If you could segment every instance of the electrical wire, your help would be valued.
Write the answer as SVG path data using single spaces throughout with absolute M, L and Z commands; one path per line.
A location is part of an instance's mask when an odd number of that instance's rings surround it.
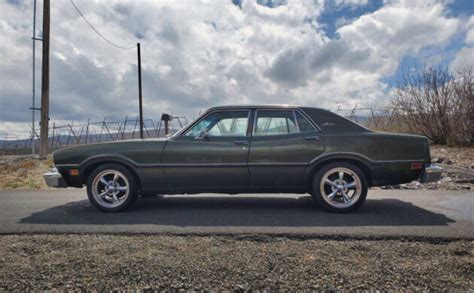
M 83 19 L 97 35 L 110 44 L 118 48 L 125 49 L 131 49 L 136 48 L 136 45 L 135 45 L 131 47 L 125 47 L 117 44 L 113 42 L 108 39 L 97 30 L 86 18 L 76 5 L 73 0 L 70 0 L 71 3 Z

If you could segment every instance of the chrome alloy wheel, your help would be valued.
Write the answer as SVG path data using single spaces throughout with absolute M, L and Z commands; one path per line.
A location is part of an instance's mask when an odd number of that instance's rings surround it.
M 92 194 L 99 205 L 108 208 L 113 208 L 119 206 L 126 201 L 129 196 L 130 192 L 130 186 L 129 182 L 124 174 L 119 171 L 115 170 L 105 170 L 101 172 L 94 178 L 92 188 Z
M 338 167 L 328 170 L 322 177 L 320 184 L 320 191 L 323 199 L 330 205 L 336 208 L 346 208 L 355 204 L 361 195 L 362 191 L 362 184 L 358 175 L 350 169 L 342 167 Z

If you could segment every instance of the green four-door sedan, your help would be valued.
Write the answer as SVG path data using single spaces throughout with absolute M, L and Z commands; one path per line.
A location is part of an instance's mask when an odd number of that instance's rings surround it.
M 366 199 L 368 187 L 404 183 L 418 180 L 425 182 L 439 180 L 442 168 L 431 164 L 428 139 L 424 136 L 375 132 L 363 127 L 330 111 L 315 108 L 283 105 L 261 106 L 217 106 L 208 110 L 192 123 L 168 138 L 131 140 L 70 147 L 53 152 L 55 168 L 43 176 L 50 187 L 82 187 L 85 183 L 90 202 L 99 209 L 108 212 L 122 211 L 132 205 L 139 195 L 166 194 L 223 193 L 229 194 L 246 193 L 309 193 L 324 209 L 334 212 L 350 212 L 361 206 Z

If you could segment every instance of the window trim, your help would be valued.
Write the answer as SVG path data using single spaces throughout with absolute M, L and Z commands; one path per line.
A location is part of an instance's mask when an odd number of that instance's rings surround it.
M 229 136 L 230 135 L 222 136 L 208 136 L 211 138 L 226 138 L 245 137 L 249 137 L 248 128 L 250 124 L 250 113 L 251 113 L 250 109 L 244 109 L 223 109 L 211 111 L 202 115 L 202 116 L 193 123 L 190 125 L 179 134 L 179 136 L 190 137 L 195 137 L 186 135 L 190 130 L 204 119 L 210 115 L 213 114 L 221 112 L 243 112 L 247 111 L 247 127 L 245 135 L 241 135 Z

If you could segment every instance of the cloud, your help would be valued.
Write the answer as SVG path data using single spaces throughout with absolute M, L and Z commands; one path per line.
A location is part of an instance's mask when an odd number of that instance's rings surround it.
M 341 27 L 337 31 L 339 38 L 326 41 L 322 44 L 315 45 L 309 42 L 303 43 L 303 46 L 289 49 L 280 53 L 275 59 L 266 74 L 275 82 L 279 83 L 294 91 L 295 96 L 306 96 L 310 93 L 313 99 L 319 100 L 320 104 L 330 106 L 334 100 L 334 93 L 338 93 L 341 99 L 363 102 L 382 102 L 384 85 L 379 82 L 383 77 L 394 73 L 403 57 L 408 54 L 417 54 L 420 50 L 429 46 L 444 46 L 455 33 L 459 24 L 458 20 L 445 17 L 443 13 L 443 6 L 439 4 L 415 5 L 405 6 L 399 3 L 389 4 L 374 12 L 363 16 L 349 24 Z M 355 97 L 350 100 L 347 96 Z M 366 99 L 370 95 L 373 99 Z M 310 90 L 313 86 L 315 91 Z
M 474 47 L 464 47 L 456 54 L 455 59 L 451 62 L 450 67 L 451 70 L 456 71 L 461 70 L 465 68 L 474 68 Z
M 446 16 L 444 3 L 434 2 L 387 2 L 379 9 L 356 18 L 350 15 L 351 23 L 341 23 L 334 38 L 328 37 L 321 28 L 325 25 L 318 19 L 328 3 L 310 0 L 288 1 L 236 1 L 190 2 L 178 1 L 138 2 L 108 1 L 94 2 L 75 0 L 77 4 L 92 24 L 106 37 L 123 46 L 131 46 L 141 41 L 144 105 L 145 116 L 156 120 L 163 111 L 193 117 L 208 107 L 223 104 L 258 103 L 292 103 L 334 108 L 338 104 L 383 104 L 388 85 L 383 82 L 384 77 L 391 76 L 405 55 L 415 55 L 424 48 L 446 46 L 459 27 L 459 19 Z M 99 119 L 120 119 L 137 116 L 137 76 L 136 51 L 118 49 L 101 40 L 83 21 L 68 1 L 55 1 L 52 6 L 51 49 L 51 117 L 52 121 Z M 32 117 L 28 109 L 31 105 L 31 1 L 24 0 L 17 3 L 0 2 L 0 120 L 3 125 L 14 123 L 22 128 Z M 367 5 L 367 1 L 336 1 L 336 5 L 350 7 Z M 38 42 L 37 67 L 39 76 L 41 47 Z M 471 34 L 467 33 L 466 42 L 471 42 Z M 37 82 L 38 102 L 40 78 Z M 38 32 L 42 29 L 38 19 Z
M 466 32 L 464 46 L 456 54 L 454 60 L 450 64 L 450 69 L 454 71 L 459 71 L 468 68 L 474 69 L 474 16 L 472 16 L 465 22 L 465 30 Z
M 449 40 L 455 33 L 459 24 L 459 20 L 443 16 L 444 8 L 442 4 L 428 5 L 417 5 L 415 4 L 407 6 L 397 3 L 387 5 L 371 14 L 364 15 L 349 25 L 341 27 L 337 31 L 341 38 L 346 40 L 355 47 L 363 49 L 368 49 L 372 51 L 373 62 L 378 62 L 382 68 L 382 74 L 388 74 L 393 73 L 402 57 L 407 54 L 415 55 L 423 48 L 430 46 L 441 46 L 446 45 Z
M 367 0 L 335 0 L 328 3 L 331 4 L 335 7 L 339 9 L 341 9 L 344 7 L 354 8 L 358 6 L 361 6 L 366 5 L 370 2 Z
M 470 45 L 474 45 L 474 16 L 471 16 L 466 26 L 467 28 L 466 40 L 466 44 Z

